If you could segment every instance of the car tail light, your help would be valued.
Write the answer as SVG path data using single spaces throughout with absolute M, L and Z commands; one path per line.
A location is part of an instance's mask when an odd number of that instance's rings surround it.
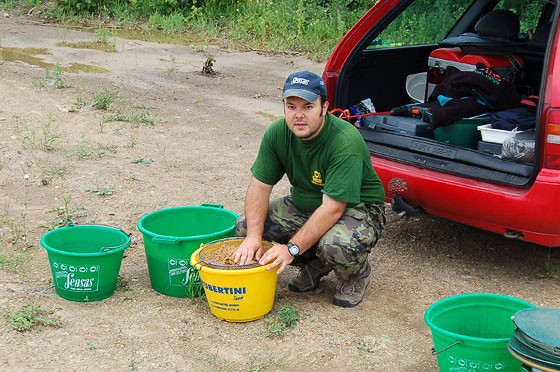
M 545 125 L 546 129 L 546 136 L 545 159 L 544 166 L 547 168 L 560 169 L 560 110 L 556 109 L 552 109 L 547 112 Z

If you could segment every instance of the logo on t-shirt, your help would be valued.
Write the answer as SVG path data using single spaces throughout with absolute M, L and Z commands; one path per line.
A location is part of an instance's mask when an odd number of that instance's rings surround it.
M 324 184 L 322 178 L 322 177 L 319 171 L 315 170 L 312 177 L 311 182 L 316 185 L 323 186 L 324 186 Z

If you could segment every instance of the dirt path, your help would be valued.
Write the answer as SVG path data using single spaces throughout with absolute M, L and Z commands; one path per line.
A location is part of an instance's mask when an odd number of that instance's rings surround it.
M 471 292 L 488 292 L 520 297 L 539 306 L 560 307 L 560 282 L 554 278 L 539 279 L 549 256 L 546 249 L 425 216 L 404 220 L 390 213 L 388 229 L 370 259 L 375 274 L 363 304 L 353 309 L 341 309 L 330 304 L 336 280 L 328 275 L 318 293 L 296 294 L 287 291 L 287 283 L 297 272 L 291 268 L 279 278 L 273 311 L 265 319 L 243 324 L 223 322 L 212 315 L 204 299 L 183 299 L 158 294 L 150 286 L 142 236 L 135 225 L 143 215 L 164 207 L 216 203 L 241 214 L 249 170 L 266 124 L 282 115 L 280 93 L 284 79 L 291 71 L 307 69 L 320 73 L 323 65 L 296 56 L 270 56 L 221 50 L 217 48 L 168 45 L 115 38 L 116 53 L 56 46 L 59 42 L 95 41 L 92 34 L 31 23 L 24 19 L 10 18 L 0 20 L 0 38 L 4 59 L 11 48 L 46 48 L 35 55 L 45 63 L 59 63 L 63 69 L 77 62 L 106 69 L 107 73 L 65 72 L 60 76 L 67 88 L 55 89 L 56 79 L 46 77 L 45 67 L 7 60 L 0 61 L 0 175 L 1 195 L 0 258 L 24 253 L 31 258 L 18 269 L 0 268 L 0 308 L 13 312 L 30 303 L 52 310 L 63 326 L 20 333 L 10 327 L 10 317 L 0 317 L 0 369 L 8 371 L 52 370 L 83 371 L 435 371 L 438 362 L 431 354 L 432 336 L 422 316 L 429 305 L 447 296 Z M 64 300 L 55 294 L 47 255 L 39 242 L 47 226 L 53 226 L 66 203 L 77 222 L 112 225 L 132 234 L 133 244 L 126 251 L 120 272 L 130 290 L 119 289 L 112 297 L 99 302 L 81 303 Z M 300 323 L 281 337 L 270 337 L 267 326 L 278 310 L 287 305 L 292 305 L 302 314 Z M 107 111 L 84 106 L 103 94 L 114 93 L 116 106 Z M 208 56 L 214 56 L 216 76 L 205 76 L 200 72 Z M 559 251 L 551 252 L 553 274 L 558 272 Z M 127 121 L 105 122 L 109 114 L 125 116 Z M 275 191 L 280 196 L 288 191 L 284 182 Z

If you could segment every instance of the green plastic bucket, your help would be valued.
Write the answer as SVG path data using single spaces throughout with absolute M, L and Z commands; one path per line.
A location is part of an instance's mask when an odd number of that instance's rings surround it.
M 445 126 L 438 127 L 433 130 L 434 139 L 438 141 L 452 144 L 468 148 L 475 149 L 477 148 L 478 142 L 481 138 L 480 132 L 477 126 L 489 123 L 491 118 L 487 117 L 478 117 L 476 118 L 466 118 Z
M 44 234 L 41 239 L 41 245 L 47 250 L 56 293 L 61 297 L 68 300 L 82 302 L 98 301 L 112 296 L 116 288 L 117 280 L 124 252 L 131 245 L 131 239 L 127 234 L 120 230 L 112 227 L 100 225 L 78 225 L 68 224 L 67 226 L 52 230 Z
M 507 349 L 507 345 L 514 332 L 514 325 L 511 318 L 519 310 L 526 308 L 535 307 L 531 303 L 512 297 L 494 294 L 478 293 L 453 296 L 439 301 L 430 306 L 425 313 L 425 321 L 431 330 L 434 344 L 433 354 L 437 354 L 437 359 L 440 371 L 453 372 L 470 371 L 474 372 L 483 371 L 518 372 L 522 371 L 521 363 L 510 355 Z
M 199 248 L 201 244 L 224 238 L 235 236 L 235 222 L 238 217 L 234 212 L 224 209 L 222 205 L 210 204 L 203 204 L 199 206 L 187 206 L 167 208 L 150 213 L 142 217 L 138 223 L 138 229 L 142 231 L 150 280 L 153 289 L 163 294 L 175 297 L 198 297 L 204 293 L 198 270 L 191 266 L 190 261 L 191 255 Z

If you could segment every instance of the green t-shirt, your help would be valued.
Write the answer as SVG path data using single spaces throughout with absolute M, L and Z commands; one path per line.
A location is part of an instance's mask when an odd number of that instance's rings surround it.
M 323 193 L 336 200 L 346 202 L 350 207 L 359 203 L 383 203 L 385 196 L 384 190 L 379 178 L 372 166 L 369 150 L 358 130 L 351 124 L 328 113 L 324 126 L 318 136 L 310 140 L 301 140 L 290 131 L 284 118 L 273 122 L 267 129 L 262 140 L 257 157 L 251 169 L 255 178 L 268 185 L 274 185 L 286 174 L 292 186 L 291 193 L 295 206 L 302 211 L 307 212 L 313 211 L 321 205 Z

